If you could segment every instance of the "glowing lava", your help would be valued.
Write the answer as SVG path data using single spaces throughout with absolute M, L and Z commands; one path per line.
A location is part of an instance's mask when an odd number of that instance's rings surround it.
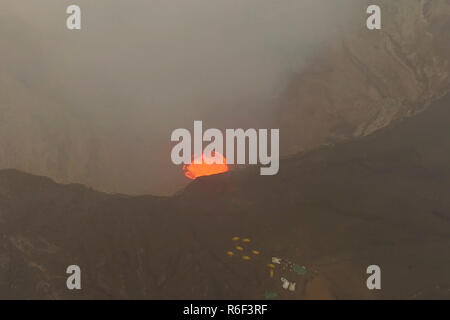
M 229 170 L 225 157 L 219 153 L 214 154 L 222 158 L 222 164 L 213 163 L 211 164 L 206 163 L 207 159 L 205 155 L 202 156 L 202 164 L 195 164 L 193 160 L 191 164 L 182 166 L 185 176 L 191 179 L 195 179 L 202 176 L 206 176 L 213 175 L 226 172 Z M 210 162 L 212 161 L 207 161 Z

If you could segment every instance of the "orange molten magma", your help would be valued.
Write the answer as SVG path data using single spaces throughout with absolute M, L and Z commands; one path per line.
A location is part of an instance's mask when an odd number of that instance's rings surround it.
M 229 170 L 225 157 L 219 153 L 215 153 L 222 159 L 222 164 L 213 163 L 211 164 L 206 163 L 206 159 L 208 159 L 204 154 L 202 157 L 202 164 L 196 164 L 193 162 L 190 164 L 182 166 L 185 176 L 191 179 L 195 179 L 202 176 L 206 176 L 213 175 L 225 172 Z

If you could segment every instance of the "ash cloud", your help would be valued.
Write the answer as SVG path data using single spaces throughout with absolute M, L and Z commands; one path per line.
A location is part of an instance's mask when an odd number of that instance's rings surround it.
M 75 1 L 82 8 L 82 31 L 70 31 L 65 28 L 66 7 L 75 2 L 54 0 L 25 1 L 3 0 L 0 16 L 0 84 L 0 121 L 2 125 L 0 143 L 1 167 L 12 167 L 29 172 L 49 176 L 61 182 L 80 182 L 101 190 L 135 194 L 171 194 L 185 182 L 181 170 L 170 163 L 170 132 L 179 127 L 191 128 L 194 120 L 203 120 L 206 126 L 221 128 L 276 126 L 273 102 L 286 85 L 291 73 L 298 72 L 320 49 L 323 43 L 336 39 L 352 20 L 365 14 L 359 1 L 273 0 L 177 0 L 127 1 L 117 0 Z

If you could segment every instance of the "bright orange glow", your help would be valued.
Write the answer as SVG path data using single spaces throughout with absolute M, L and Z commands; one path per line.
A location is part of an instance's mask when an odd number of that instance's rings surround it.
M 191 179 L 195 179 L 202 176 L 206 176 L 213 175 L 226 172 L 229 170 L 225 157 L 219 153 L 216 154 L 223 159 L 222 164 L 213 163 L 208 165 L 206 162 L 207 157 L 203 155 L 201 164 L 196 164 L 192 163 L 188 165 L 183 165 L 183 169 L 185 176 Z

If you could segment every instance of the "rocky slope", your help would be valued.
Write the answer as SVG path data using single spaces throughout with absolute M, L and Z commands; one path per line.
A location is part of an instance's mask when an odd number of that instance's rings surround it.
M 325 47 L 323 51 L 317 55 L 306 69 L 294 77 L 284 100 L 281 105 L 281 125 L 284 141 L 285 151 L 292 152 L 311 148 L 324 143 L 330 143 L 358 136 L 369 134 L 387 125 L 396 119 L 411 116 L 426 109 L 432 102 L 446 94 L 450 89 L 450 2 L 443 0 L 401 0 L 397 1 L 377 1 L 382 11 L 382 30 L 367 30 L 364 19 L 351 30 L 346 30 L 344 39 Z M 364 8 L 367 4 L 359 3 Z
M 450 116 L 450 97 L 446 97 L 423 113 L 396 123 L 369 136 L 284 159 L 277 176 L 260 176 L 258 168 L 248 168 L 196 180 L 177 196 L 166 198 L 147 196 L 133 197 L 100 193 L 79 185 L 60 185 L 45 177 L 38 177 L 12 170 L 4 170 L 0 173 L 0 298 L 15 298 L 76 299 L 81 298 L 234 299 L 247 298 L 264 299 L 266 294 L 276 293 L 280 299 L 329 298 L 385 299 L 450 298 L 450 199 L 448 195 L 450 188 L 450 128 L 447 123 Z M 267 266 L 273 255 L 307 268 L 300 275 L 277 267 L 274 278 L 270 278 Z M 369 291 L 366 287 L 366 267 L 372 264 L 380 265 L 382 272 L 382 291 Z M 66 266 L 78 264 L 82 271 L 82 291 L 66 290 Z M 280 276 L 297 283 L 296 292 L 285 291 L 281 287 Z M 242 243 L 243 253 L 236 249 L 235 236 L 251 238 L 251 243 Z M 234 256 L 227 255 L 227 251 L 234 251 Z M 251 260 L 242 259 L 247 254 Z M 251 250 L 259 250 L 256 256 Z

